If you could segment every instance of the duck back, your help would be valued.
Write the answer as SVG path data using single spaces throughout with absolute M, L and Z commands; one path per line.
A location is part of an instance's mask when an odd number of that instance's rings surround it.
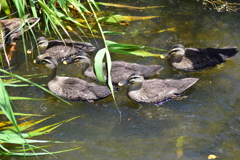
M 123 61 L 114 61 L 112 62 L 111 73 L 111 79 L 113 84 L 117 84 L 122 81 L 127 80 L 130 75 L 136 72 L 141 72 L 144 77 L 147 78 L 157 73 L 161 70 L 163 69 L 163 67 L 159 65 L 143 65 L 135 63 L 131 63 Z M 92 66 L 88 68 L 84 73 L 85 76 L 96 81 L 97 81 L 97 78 L 94 71 L 93 66 Z M 103 63 L 103 67 L 104 77 L 105 81 L 107 81 L 107 76 L 106 78 L 107 72 L 106 67 L 106 63 Z
M 224 62 L 235 55 L 238 52 L 236 47 L 226 47 L 218 49 L 212 48 L 201 49 L 199 48 L 186 48 L 185 55 L 182 57 L 175 56 L 171 56 L 169 60 L 172 66 L 176 68 L 177 69 L 188 71 L 192 71 L 199 70 L 212 67 L 216 67 L 215 66 Z
M 171 79 L 166 79 L 164 80 L 160 79 L 156 79 L 144 80 L 141 87 L 136 87 L 133 85 L 130 86 L 128 90 L 128 96 L 133 100 L 140 103 L 153 103 L 157 104 L 170 99 L 174 98 L 174 96 L 179 95 L 198 81 L 198 78 L 186 78 L 177 80 Z

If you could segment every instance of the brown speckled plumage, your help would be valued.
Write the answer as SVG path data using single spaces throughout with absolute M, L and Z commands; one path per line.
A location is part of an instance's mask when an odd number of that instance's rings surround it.
M 54 40 L 48 41 L 47 38 L 43 37 L 39 37 L 37 40 L 38 46 L 34 46 L 37 47 L 39 47 L 40 51 L 41 54 L 37 56 L 36 60 L 41 60 L 45 58 L 46 57 L 54 57 L 57 61 L 61 61 L 73 55 L 79 54 L 82 52 L 88 52 L 93 51 L 96 49 L 91 43 L 83 42 L 77 42 L 70 40 L 64 40 L 64 42 L 60 40 Z M 32 50 L 34 50 L 33 48 Z
M 135 63 L 131 63 L 123 61 L 112 61 L 111 74 L 111 79 L 113 84 L 117 84 L 122 81 L 127 79 L 132 73 L 139 72 L 146 78 L 152 76 L 157 73 L 161 70 L 163 69 L 163 67 L 159 65 L 143 65 Z M 87 54 L 83 55 L 80 55 L 75 57 L 71 57 L 65 61 L 67 65 L 68 64 L 74 62 L 79 63 L 83 63 L 85 66 L 83 70 L 84 75 L 89 78 L 94 80 L 97 81 L 97 78 L 95 74 L 93 66 L 91 66 L 91 61 L 88 56 Z M 104 76 L 105 82 L 107 78 L 106 65 L 107 64 L 103 63 L 103 68 Z
M 213 48 L 202 48 L 204 49 L 198 48 L 186 48 L 182 45 L 181 44 L 177 44 L 172 47 L 169 52 L 168 52 L 160 57 L 165 58 L 171 57 L 169 59 L 169 63 L 175 68 L 180 70 L 189 71 L 201 70 L 202 69 L 213 67 L 224 62 L 235 55 L 238 51 L 237 52 L 237 47 L 226 47 L 217 49 Z
M 101 86 L 97 85 L 94 83 L 90 83 L 78 78 L 68 77 L 62 77 L 56 76 L 56 72 L 57 68 L 58 65 L 56 60 L 52 57 L 45 57 L 42 61 L 41 63 L 45 65 L 47 67 L 51 69 L 51 73 L 49 77 L 48 87 L 51 92 L 59 96 L 60 97 L 70 101 L 93 101 L 97 100 L 102 99 L 110 95 L 111 93 L 108 87 L 106 86 Z
M 187 78 L 175 80 L 173 79 L 154 79 L 144 80 L 143 76 L 141 74 L 137 73 L 136 74 L 132 74 L 128 79 L 128 83 L 132 83 L 128 89 L 127 93 L 130 98 L 131 99 L 137 102 L 142 103 L 159 103 L 165 100 L 167 100 L 173 98 L 178 95 L 179 95 L 198 81 L 198 78 Z
M 11 44 L 15 39 L 22 35 L 21 29 L 27 22 L 32 26 L 28 26 L 27 29 L 26 29 L 22 31 L 26 31 L 33 26 L 38 22 L 40 18 L 27 18 L 30 15 L 26 15 L 26 18 L 25 20 L 21 19 L 22 18 L 18 18 L 6 19 L 0 20 L 0 23 L 4 39 L 4 40 L 2 40 L 0 37 L 0 49 L 4 46 L 3 43 L 3 41 L 5 45 Z

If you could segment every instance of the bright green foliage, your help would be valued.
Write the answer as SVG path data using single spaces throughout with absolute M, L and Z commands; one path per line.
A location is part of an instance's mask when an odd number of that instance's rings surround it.
M 0 146 L 3 151 L 0 154 L 0 155 L 13 156 L 32 156 L 43 155 L 59 153 L 68 151 L 73 150 L 80 149 L 78 148 L 61 151 L 55 152 L 49 152 L 44 149 L 47 146 L 41 146 L 29 145 L 32 143 L 36 144 L 39 143 L 65 143 L 63 142 L 55 141 L 39 140 L 27 139 L 32 137 L 41 135 L 46 134 L 59 127 L 63 124 L 79 117 L 79 116 L 66 120 L 47 126 L 34 130 L 26 132 L 28 133 L 20 133 L 17 131 L 23 132 L 23 131 L 33 127 L 34 126 L 45 120 L 50 118 L 54 116 L 51 116 L 38 121 L 33 121 L 31 120 L 23 123 L 18 126 L 18 129 L 14 126 L 6 127 L 4 124 L 8 125 L 9 123 L 8 122 L 2 123 L 4 122 L 0 122 L 1 131 L 0 133 L 1 145 Z M 18 145 L 13 146 L 9 149 L 5 147 L 4 148 L 4 143 L 19 144 L 24 145 L 24 147 L 19 149 Z M 34 152 L 32 153 L 27 151 L 32 151 L 36 149 L 44 151 L 42 152 Z
M 149 57 L 158 57 L 161 55 L 159 54 L 153 54 L 149 52 L 142 50 L 145 49 L 155 50 L 166 51 L 162 49 L 159 49 L 147 47 L 137 45 L 123 44 L 122 44 L 115 42 L 107 40 L 107 45 L 110 51 L 117 53 L 126 54 L 134 55 L 138 56 Z
M 103 75 L 102 62 L 106 52 L 106 48 L 102 48 L 104 49 L 99 50 L 96 55 L 94 61 L 94 67 L 96 72 L 96 76 L 97 76 L 99 81 L 103 83 L 105 83 L 104 77 Z
M 9 16 L 10 14 L 10 10 L 8 4 L 6 0 L 1 0 L 0 3 L 1 8 L 2 8 L 5 13 L 5 14 Z
M 36 86 L 47 92 L 52 95 L 58 98 L 64 102 L 70 105 L 72 104 L 68 102 L 54 94 L 45 88 L 27 79 L 20 76 L 6 71 L 2 69 L 0 69 L 0 71 L 4 73 L 12 76 L 20 80 Z
M 4 112 L 8 119 L 12 122 L 14 126 L 17 126 L 16 120 L 14 116 L 10 102 L 10 100 L 6 90 L 3 84 L 1 78 L 0 80 L 0 96 L 1 94 L 0 99 L 0 107 L 3 112 Z
M 50 125 L 34 130 L 29 131 L 26 133 L 20 133 L 40 123 L 45 120 L 50 118 L 54 116 L 55 115 L 36 121 L 32 121 L 32 120 L 25 122 L 25 120 L 22 124 L 18 125 L 14 116 L 15 114 L 13 112 L 10 104 L 8 95 L 1 80 L 0 81 L 0 94 L 2 95 L 0 98 L 0 106 L 4 113 L 8 118 L 11 121 L 7 122 L 0 122 L 0 143 L 1 143 L 0 147 L 2 150 L 0 154 L 0 155 L 13 156 L 33 156 L 51 154 L 74 150 L 74 149 L 67 150 L 55 152 L 51 153 L 42 148 L 45 146 L 39 147 L 40 146 L 29 145 L 32 143 L 47 143 L 52 142 L 57 143 L 61 143 L 63 142 L 55 141 L 38 140 L 28 139 L 29 138 L 41 135 L 46 134 L 50 132 L 63 124 L 79 117 L 79 116 Z M 6 144 L 4 143 L 19 144 L 23 146 L 20 150 L 18 146 L 13 147 L 13 145 L 10 150 L 3 145 Z M 43 151 L 44 152 L 35 152 L 33 150 L 35 149 L 39 149 Z M 38 115 L 30 114 L 26 114 L 26 116 L 40 116 Z M 26 152 L 28 151 L 32 151 L 34 152 L 33 153 Z M 17 113 L 19 114 L 17 115 L 25 115 L 23 114 Z M 9 126 L 12 122 L 13 126 Z

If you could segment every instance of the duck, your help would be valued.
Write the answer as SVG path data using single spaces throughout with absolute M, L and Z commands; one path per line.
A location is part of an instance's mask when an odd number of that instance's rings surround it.
M 208 68 L 214 67 L 226 61 L 237 54 L 237 47 L 233 46 L 229 46 L 222 48 L 186 48 L 181 44 L 175 44 L 177 45 L 173 45 L 171 49 L 166 53 L 160 56 L 160 58 L 164 59 L 169 58 L 169 63 L 176 69 L 186 71 L 191 71 L 202 70 Z
M 96 48 L 91 43 L 74 41 L 67 39 L 63 41 L 59 40 L 50 40 L 50 41 L 45 37 L 39 37 L 37 40 L 37 45 L 36 45 L 28 52 L 31 52 L 37 48 L 38 47 L 40 51 L 40 53 L 34 61 L 35 64 L 37 60 L 41 60 L 45 58 L 46 57 L 54 57 L 58 62 L 68 58 L 69 57 L 76 54 L 80 54 L 82 52 L 90 52 L 95 50 Z
M 182 93 L 194 84 L 200 79 L 198 78 L 193 78 L 173 79 L 157 79 L 157 78 L 145 80 L 143 75 L 140 73 L 132 73 L 126 81 L 119 82 L 119 86 L 126 85 L 124 84 L 130 83 L 130 85 L 127 90 L 127 94 L 129 98 L 136 102 L 141 103 L 147 103 L 160 104 L 173 98 L 176 98 Z
M 58 64 L 57 60 L 53 57 L 45 57 L 44 59 L 40 60 L 37 61 L 37 64 L 42 64 L 51 70 L 51 71 L 48 77 L 49 79 L 48 84 L 47 84 L 50 91 L 60 97 L 66 100 L 71 101 L 85 101 L 94 102 L 94 101 L 102 99 L 112 94 L 107 86 L 101 86 L 97 85 L 94 83 L 90 83 L 84 80 L 78 78 L 61 76 L 56 76 L 56 75 Z
M 25 19 L 19 18 L 4 19 L 0 20 L 0 23 L 2 31 L 3 37 L 5 39 L 1 39 L 0 44 L 0 49 L 1 49 L 7 45 L 12 44 L 16 38 L 17 38 L 22 35 L 21 28 L 23 28 L 25 24 L 29 23 L 30 25 L 26 28 L 28 29 L 23 29 L 24 32 L 28 30 L 34 26 L 36 24 L 37 24 L 40 19 L 41 18 L 34 17 L 28 18 L 29 14 L 28 13 L 25 17 Z
M 113 61 L 112 60 L 111 65 L 112 63 L 110 75 L 111 73 L 111 79 L 113 84 L 116 85 L 120 82 L 127 79 L 132 73 L 137 72 L 141 72 L 145 79 L 146 78 L 147 78 L 156 74 L 161 70 L 163 69 L 163 67 L 159 65 L 144 65 L 122 61 Z M 65 64 L 70 64 L 75 62 L 75 63 L 79 65 L 79 64 L 83 65 L 83 67 L 82 71 L 85 76 L 93 80 L 98 81 L 97 77 L 96 77 L 94 69 L 92 65 L 91 66 L 91 61 L 88 54 L 86 53 L 78 55 L 74 56 L 73 56 L 62 62 Z M 106 64 L 107 63 L 103 62 L 102 68 L 103 70 L 105 83 L 107 81 L 107 77 Z

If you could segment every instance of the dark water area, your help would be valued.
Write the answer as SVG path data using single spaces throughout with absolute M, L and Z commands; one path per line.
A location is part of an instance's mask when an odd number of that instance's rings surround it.
M 165 67 L 160 73 L 152 78 L 178 78 L 193 77 L 201 79 L 183 94 L 189 98 L 181 100 L 171 100 L 161 105 L 145 104 L 139 104 L 132 101 L 126 96 L 127 85 L 115 93 L 117 104 L 123 116 L 119 123 L 119 115 L 114 105 L 112 97 L 107 98 L 93 103 L 85 102 L 73 102 L 71 107 L 34 86 L 18 88 L 6 87 L 11 96 L 20 96 L 47 99 L 42 101 L 13 101 L 19 112 L 46 115 L 57 115 L 40 124 L 40 127 L 54 123 L 77 116 L 82 116 L 67 123 L 58 128 L 52 133 L 34 138 L 34 139 L 55 140 L 72 143 L 60 144 L 54 144 L 46 149 L 51 152 L 79 147 L 82 148 L 78 150 L 57 154 L 57 158 L 62 160 L 69 159 L 152 159 L 171 160 L 175 159 L 184 160 L 206 160 L 209 154 L 214 154 L 225 160 L 240 160 L 240 111 L 239 107 L 240 99 L 239 71 L 240 53 L 219 67 L 202 71 L 192 72 L 179 71 L 172 68 L 166 60 L 152 57 L 141 57 L 111 53 L 112 60 L 121 60 L 143 64 L 159 64 Z M 201 1 L 186 1 L 154 0 L 126 1 L 106 1 L 104 2 L 142 7 L 151 6 L 163 6 L 158 8 L 137 10 L 123 9 L 102 6 L 100 9 L 128 16 L 160 16 L 152 19 L 131 21 L 129 26 L 120 26 L 112 25 L 104 26 L 104 30 L 124 32 L 126 34 L 109 36 L 106 38 L 120 43 L 133 44 L 154 47 L 167 50 L 174 44 L 180 43 L 187 47 L 205 48 L 209 47 L 218 48 L 229 46 L 236 46 L 240 49 L 240 20 L 239 13 L 225 12 L 220 13 L 203 5 Z M 21 75 L 37 74 L 42 75 L 48 74 L 48 70 L 40 65 L 32 64 L 34 56 L 28 55 L 26 64 L 22 43 L 19 43 L 14 54 L 12 63 L 15 67 L 13 73 Z M 90 80 L 83 76 L 79 67 L 75 65 L 66 66 L 59 63 L 58 74 Z M 39 84 L 47 84 L 46 78 L 32 80 Z M 52 156 L 42 156 L 38 159 L 56 159 Z M 97 40 L 99 49 L 103 47 L 101 42 Z M 96 53 L 90 53 L 92 61 Z M 96 45 L 96 41 L 89 39 L 90 42 Z M 154 53 L 165 53 L 160 51 L 150 51 Z

